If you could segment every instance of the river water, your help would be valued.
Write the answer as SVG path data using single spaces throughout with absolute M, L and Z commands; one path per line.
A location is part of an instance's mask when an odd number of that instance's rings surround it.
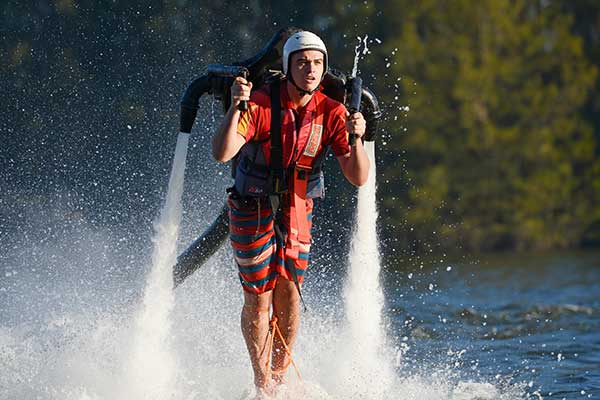
M 384 297 L 382 316 L 387 360 L 397 377 L 384 392 L 383 398 L 414 399 L 577 399 L 600 398 L 600 254 L 588 252 L 526 257 L 504 256 L 455 263 L 438 260 L 399 260 L 384 264 L 380 276 Z M 0 399 L 119 399 L 131 389 L 131 350 L 136 337 L 136 325 L 151 255 L 151 226 L 137 247 L 109 230 L 98 230 L 83 221 L 52 225 L 53 234 L 42 237 L 14 234 L 10 246 L 4 247 L 0 268 Z M 238 399 L 251 389 L 251 374 L 238 324 L 242 298 L 228 246 L 174 292 L 170 337 L 174 386 L 167 391 L 172 399 Z M 339 260 L 315 259 L 306 279 L 307 308 L 295 354 L 307 388 L 305 399 L 347 399 L 348 387 L 341 389 L 332 377 L 344 368 L 343 361 L 353 349 L 346 347 L 342 295 L 344 279 L 338 279 L 345 269 Z M 48 233 L 50 220 L 37 219 Z M 182 241 L 184 246 L 190 239 L 189 234 Z
M 388 302 L 390 323 L 400 342 L 408 347 L 399 372 L 404 375 L 444 369 L 461 372 L 462 379 L 483 380 L 501 386 L 506 382 L 524 382 L 526 392 L 548 398 L 600 398 L 600 253 L 590 253 L 571 253 L 542 256 L 499 256 L 455 264 L 439 263 L 435 266 L 424 262 L 422 267 L 390 268 L 384 280 Z
M 522 257 L 508 255 L 475 259 L 467 255 L 461 262 L 451 262 L 442 254 L 426 259 L 410 257 L 382 263 L 378 282 L 363 287 L 381 289 L 382 297 L 363 309 L 378 315 L 356 313 L 357 318 L 348 318 L 349 302 L 369 304 L 374 299 L 361 297 L 361 278 L 353 284 L 348 298 L 348 274 L 356 274 L 375 261 L 354 254 L 354 266 L 343 253 L 350 239 L 340 216 L 324 204 L 316 204 L 315 256 L 306 277 L 304 291 L 307 307 L 294 355 L 305 383 L 291 382 L 282 399 L 361 399 L 368 398 L 420 400 L 565 399 L 600 398 L 600 253 L 594 252 Z M 162 398 L 185 400 L 246 398 L 252 390 L 250 369 L 238 322 L 242 297 L 229 246 L 225 246 L 214 258 L 167 297 L 168 315 L 147 313 L 142 305 L 160 298 L 147 290 L 152 279 L 152 223 L 140 224 L 137 213 L 159 212 L 156 205 L 120 210 L 123 198 L 115 197 L 109 221 L 87 200 L 77 207 L 76 193 L 60 189 L 55 194 L 3 198 L 3 222 L 0 251 L 0 399 L 81 400 L 134 399 L 130 393 L 145 393 L 149 387 Z M 227 172 L 209 173 L 193 170 L 184 193 L 182 229 L 178 246 L 180 252 L 215 216 L 221 207 Z M 161 339 L 155 344 L 139 347 L 140 320 Z M 154 379 L 142 389 L 135 386 L 160 368 L 167 368 L 168 379 Z M 205 192 L 208 176 L 215 176 L 214 192 Z M 359 343 L 363 330 L 370 332 L 370 343 Z M 361 354 L 372 347 L 382 354 Z M 341 380 L 360 370 L 352 381 Z M 380 325 L 380 333 L 368 330 Z M 382 376 L 391 370 L 392 378 Z

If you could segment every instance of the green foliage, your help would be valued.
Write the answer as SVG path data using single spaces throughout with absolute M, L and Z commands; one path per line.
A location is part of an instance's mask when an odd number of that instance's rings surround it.
M 384 45 L 371 49 L 381 58 L 394 54 L 388 76 L 400 78 L 401 98 L 411 109 L 401 121 L 408 131 L 404 134 L 398 122 L 389 120 L 385 127 L 392 139 L 385 149 L 384 174 L 392 186 L 380 188 L 389 200 L 383 203 L 394 215 L 387 222 L 396 228 L 392 234 L 402 237 L 404 243 L 414 248 L 437 243 L 450 249 L 462 246 L 472 250 L 525 249 L 540 250 L 578 246 L 588 227 L 599 221 L 598 148 L 592 125 L 582 112 L 597 79 L 597 70 L 585 53 L 582 39 L 572 32 L 574 18 L 571 13 L 530 1 L 450 1 L 427 0 L 418 2 L 398 1 L 379 4 L 382 11 L 376 23 L 368 24 L 366 31 L 382 38 Z M 400 115 L 388 81 L 377 85 L 376 91 L 388 105 L 387 113 Z M 401 154 L 406 156 L 403 165 L 393 161 Z
M 53 2 L 9 2 L 1 6 L 2 36 L 0 66 L 0 88 L 9 101 L 0 128 L 12 137 L 21 132 L 40 132 L 27 140 L 9 140 L 0 151 L 3 158 L 19 165 L 19 175 L 7 180 L 9 186 L 22 181 L 63 182 L 87 191 L 87 183 L 111 176 L 106 193 L 129 191 L 126 198 L 155 183 L 140 181 L 138 189 L 126 179 L 134 172 L 168 167 L 153 162 L 173 137 L 164 134 L 176 127 L 179 96 L 187 82 L 202 72 L 207 63 L 235 61 L 252 55 L 278 27 L 292 25 L 311 29 L 323 36 L 329 47 L 332 65 L 345 71 L 351 69 L 355 37 L 366 33 L 381 40 L 361 62 L 360 71 L 366 84 L 376 93 L 387 115 L 382 125 L 380 179 L 385 234 L 400 242 L 402 249 L 428 251 L 435 247 L 484 251 L 503 249 L 546 249 L 577 246 L 584 241 L 600 243 L 600 74 L 600 2 L 591 0 L 553 0 L 536 2 L 527 0 L 424 0 L 304 2 L 290 9 L 288 4 L 257 2 L 247 5 L 230 2 L 196 4 L 188 0 L 131 2 L 61 0 Z M 342 189 L 332 187 L 330 198 Z M 108 199 L 98 199 L 98 204 L 109 204 Z M 40 170 L 48 179 L 37 179 Z

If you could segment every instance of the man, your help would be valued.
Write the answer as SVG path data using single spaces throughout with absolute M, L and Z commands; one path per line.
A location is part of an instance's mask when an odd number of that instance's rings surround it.
M 236 182 L 229 199 L 230 213 L 230 235 L 244 295 L 244 304 L 241 314 L 241 328 L 249 352 L 258 394 L 272 394 L 291 361 L 289 350 L 294 344 L 300 321 L 301 282 L 308 263 L 313 199 L 323 194 L 320 164 L 327 149 L 331 147 L 347 180 L 360 187 L 368 178 L 369 160 L 359 139 L 354 146 L 349 146 L 349 134 L 359 138 L 365 133 L 366 122 L 360 113 L 349 115 L 344 106 L 317 91 L 328 67 L 327 49 L 321 39 L 311 32 L 301 31 L 291 36 L 284 45 L 282 62 L 285 78 L 251 93 L 252 83 L 238 76 L 231 88 L 232 103 L 212 143 L 213 157 L 223 163 L 237 156 Z M 271 306 L 273 318 L 281 335 L 270 333 L 269 312 Z M 248 101 L 248 111 L 238 111 L 240 101 Z M 278 171 L 284 171 L 285 179 L 278 179 Z

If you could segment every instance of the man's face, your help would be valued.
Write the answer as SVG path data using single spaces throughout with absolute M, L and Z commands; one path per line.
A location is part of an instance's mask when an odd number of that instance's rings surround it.
M 308 91 L 312 91 L 320 84 L 325 66 L 324 54 L 317 50 L 304 50 L 292 54 L 290 62 L 290 69 L 291 75 L 295 83 L 302 89 Z

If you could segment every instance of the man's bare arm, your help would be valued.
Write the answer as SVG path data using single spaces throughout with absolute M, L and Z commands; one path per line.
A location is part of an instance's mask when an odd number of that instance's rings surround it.
M 349 182 L 356 186 L 361 186 L 366 183 L 369 174 L 370 164 L 368 157 L 364 149 L 361 138 L 364 134 L 366 129 L 366 123 L 361 113 L 356 113 L 350 116 L 349 115 L 346 125 L 349 133 L 358 135 L 355 146 L 351 146 L 351 150 L 348 154 L 337 157 L 340 166 L 344 175 Z
M 337 157 L 343 173 L 347 180 L 355 186 L 361 186 L 365 184 L 368 178 L 370 163 L 367 155 L 363 147 L 362 140 L 358 139 L 355 146 L 352 146 L 349 154 Z
M 231 89 L 231 105 L 229 109 L 226 113 L 217 131 L 212 140 L 212 154 L 215 159 L 220 162 L 226 162 L 233 158 L 238 153 L 240 149 L 245 143 L 245 138 L 237 133 L 237 127 L 241 113 L 237 107 L 240 101 L 245 100 L 249 100 L 252 83 L 245 80 L 244 78 L 238 77 L 234 82 Z

